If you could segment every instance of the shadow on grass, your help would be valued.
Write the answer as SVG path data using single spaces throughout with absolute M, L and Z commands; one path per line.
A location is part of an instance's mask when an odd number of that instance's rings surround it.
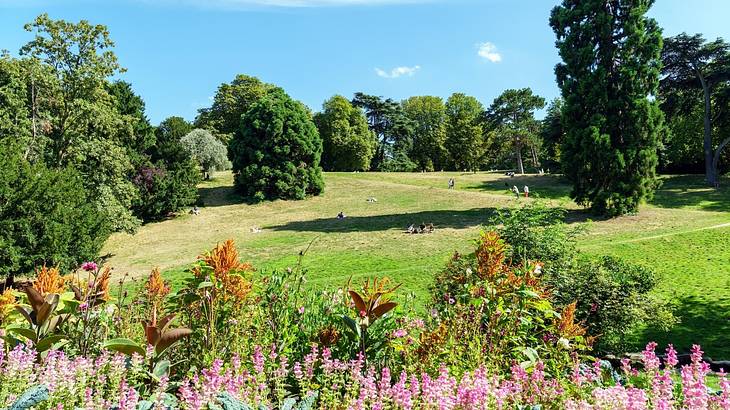
M 513 186 L 517 186 L 521 193 L 525 185 L 529 187 L 531 196 L 552 199 L 569 199 L 569 195 L 571 188 L 568 182 L 560 176 L 551 174 L 539 175 L 518 175 L 511 177 L 503 175 L 495 180 L 487 181 L 481 183 L 477 185 L 465 187 L 466 190 L 486 191 L 496 193 L 512 194 L 510 190 Z
M 672 208 L 695 207 L 707 211 L 730 212 L 730 178 L 726 177 L 722 178 L 720 188 L 716 189 L 707 186 L 704 175 L 675 175 L 662 178 L 662 186 L 655 192 L 655 197 L 651 202 L 653 205 L 665 208 Z
M 204 187 L 198 188 L 198 192 L 199 196 L 198 205 L 206 207 L 212 207 L 223 206 L 246 203 L 242 197 L 236 192 L 233 186 L 220 186 L 218 187 Z
M 495 213 L 495 208 L 477 208 L 466 210 L 442 210 L 384 215 L 366 216 L 348 216 L 344 219 L 337 219 L 334 211 L 332 218 L 322 218 L 306 221 L 295 221 L 266 228 L 276 231 L 339 232 L 370 232 L 387 230 L 396 228 L 405 230 L 411 224 L 418 225 L 422 223 L 428 224 L 433 223 L 436 229 L 450 228 L 459 229 L 478 226 L 487 222 L 490 217 Z
M 727 300 L 725 303 L 702 300 L 691 296 L 682 298 L 674 302 L 675 308 L 675 314 L 682 321 L 666 332 L 660 330 L 657 325 L 648 328 L 638 334 L 635 349 L 642 350 L 645 344 L 651 341 L 656 341 L 662 348 L 671 343 L 681 353 L 689 353 L 693 344 L 699 344 L 709 357 L 715 360 L 730 360 L 730 311 Z
M 305 221 L 294 221 L 279 225 L 266 227 L 266 229 L 278 231 L 313 232 L 331 232 L 335 233 L 350 232 L 373 232 L 394 229 L 400 229 L 404 230 L 411 224 L 415 225 L 432 223 L 437 230 L 446 228 L 457 229 L 470 228 L 489 224 L 491 217 L 495 216 L 498 208 L 488 207 L 463 210 L 441 210 L 370 216 L 348 216 L 344 219 L 337 219 L 334 212 L 332 218 L 322 218 Z M 584 222 L 590 219 L 595 220 L 595 216 L 586 211 L 576 210 L 569 210 L 566 216 L 566 223 L 573 223 Z

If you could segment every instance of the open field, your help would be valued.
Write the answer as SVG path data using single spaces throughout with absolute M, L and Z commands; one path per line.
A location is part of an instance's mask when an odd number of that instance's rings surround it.
M 244 258 L 260 269 L 284 268 L 296 263 L 298 253 L 313 242 L 304 261 L 312 287 L 343 285 L 350 276 L 386 275 L 405 284 L 404 288 L 424 298 L 432 277 L 454 251 L 468 251 L 482 224 L 495 209 L 522 203 L 506 191 L 505 184 L 530 187 L 531 195 L 547 198 L 551 205 L 568 208 L 570 223 L 585 223 L 590 216 L 568 199 L 569 188 L 556 177 L 551 175 L 508 178 L 496 173 L 459 174 L 455 173 L 404 174 L 398 173 L 326 173 L 326 191 L 322 196 L 298 202 L 278 201 L 254 205 L 243 204 L 232 191 L 231 173 L 220 173 L 200 187 L 204 205 L 200 216 L 185 215 L 179 218 L 143 226 L 136 235 L 115 234 L 103 249 L 115 271 L 139 277 L 157 265 L 175 282 L 184 268 L 201 252 L 228 238 L 235 239 Z M 639 215 L 590 222 L 578 245 L 584 252 L 597 255 L 611 254 L 651 266 L 662 276 L 658 294 L 674 303 L 682 322 L 667 335 L 650 328 L 644 334 L 632 335 L 639 345 L 649 338 L 665 343 L 670 341 L 684 351 L 693 342 L 701 343 L 710 356 L 730 358 L 730 191 L 727 187 L 716 191 L 704 188 L 701 176 L 673 176 L 663 178 L 664 184 L 650 204 L 645 205 Z M 436 224 L 437 232 L 427 235 L 408 235 L 403 233 L 405 226 L 423 222 Z M 456 190 L 446 190 L 448 177 L 456 177 Z M 334 218 L 340 210 L 349 216 L 344 220 Z M 377 197 L 378 203 L 366 203 L 369 196 Z M 253 227 L 262 228 L 260 233 L 250 232 Z

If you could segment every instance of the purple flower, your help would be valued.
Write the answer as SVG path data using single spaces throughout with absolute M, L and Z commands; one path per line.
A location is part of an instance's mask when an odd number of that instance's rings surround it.
M 403 329 L 398 329 L 393 332 L 393 337 L 396 338 L 401 338 L 406 336 L 407 335 L 407 331 Z
M 84 262 L 81 266 L 82 269 L 86 271 L 96 271 L 98 267 L 96 263 L 92 261 L 86 261 L 88 262 Z

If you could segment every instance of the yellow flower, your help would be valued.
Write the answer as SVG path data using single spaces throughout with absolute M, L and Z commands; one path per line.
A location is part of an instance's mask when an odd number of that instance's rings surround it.
M 15 306 L 16 299 L 11 289 L 6 289 L 0 296 L 0 324 L 2 324 L 8 316 L 13 310 Z

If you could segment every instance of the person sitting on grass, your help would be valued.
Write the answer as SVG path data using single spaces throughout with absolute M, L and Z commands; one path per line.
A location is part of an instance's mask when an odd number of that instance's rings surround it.
M 337 219 L 345 219 L 346 217 L 346 215 L 341 211 L 340 211 L 337 216 Z
M 195 206 L 191 209 L 190 214 L 195 215 L 199 215 L 200 213 L 200 208 L 199 210 L 198 206 Z
M 406 230 L 406 231 L 408 234 L 412 234 L 415 233 L 415 229 L 413 224 L 411 224 Z

